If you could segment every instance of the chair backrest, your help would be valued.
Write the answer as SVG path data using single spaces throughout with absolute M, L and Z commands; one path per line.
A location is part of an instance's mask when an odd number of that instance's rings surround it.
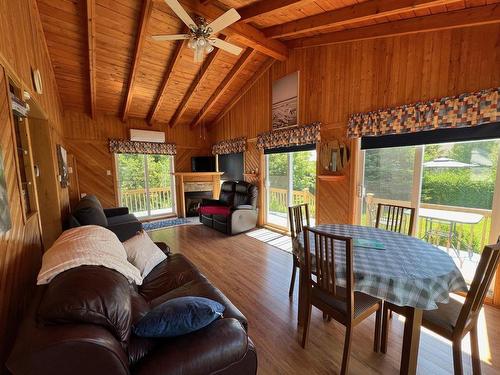
M 317 288 L 331 297 L 346 304 L 347 319 L 353 320 L 354 312 L 353 268 L 353 261 L 352 238 L 330 234 L 316 229 L 305 226 L 303 230 L 305 249 L 305 264 L 307 276 L 307 285 L 313 288 Z M 335 255 L 336 251 L 345 251 L 345 277 L 346 281 L 345 286 L 345 292 L 339 293 L 337 277 Z M 315 266 L 313 271 L 312 265 L 314 260 Z M 315 251 L 310 251 L 313 246 Z
M 413 230 L 415 212 L 415 208 L 402 206 L 379 203 L 377 209 L 376 223 L 375 227 L 395 232 L 411 235 Z
M 304 223 L 304 219 L 307 226 L 310 226 L 310 220 L 308 204 L 300 204 L 295 206 L 291 206 L 288 208 L 289 212 L 290 229 L 291 237 L 295 238 L 303 231 Z
M 476 319 L 480 311 L 498 266 L 500 255 L 500 242 L 494 245 L 485 246 L 483 251 L 468 293 L 463 306 L 461 310 L 457 321 L 456 328 L 458 332 L 463 331 L 469 321 Z

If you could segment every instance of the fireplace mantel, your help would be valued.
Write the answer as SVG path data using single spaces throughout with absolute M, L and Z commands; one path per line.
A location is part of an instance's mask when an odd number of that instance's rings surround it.
M 172 174 L 176 177 L 175 178 L 177 205 L 177 212 L 179 217 L 186 217 L 185 198 L 185 187 L 186 183 L 199 183 L 210 184 L 213 198 L 218 199 L 220 191 L 221 179 L 222 172 L 176 172 Z

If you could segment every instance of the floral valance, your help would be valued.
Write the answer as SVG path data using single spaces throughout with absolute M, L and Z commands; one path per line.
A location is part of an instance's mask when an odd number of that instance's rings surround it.
M 311 124 L 275 130 L 259 134 L 257 140 L 257 149 L 261 150 L 266 149 L 303 145 L 316 143 L 320 141 L 320 122 L 315 122 Z
M 500 88 L 494 88 L 472 93 L 467 93 L 456 96 L 439 99 L 370 112 L 350 115 L 348 126 L 348 137 L 374 136 L 415 132 L 447 128 L 470 127 L 487 123 L 500 121 Z
M 112 153 L 128 153 L 151 154 L 172 155 L 176 155 L 176 145 L 169 143 L 144 142 L 136 141 L 132 141 L 121 139 L 109 139 L 109 151 Z
M 217 143 L 212 146 L 212 155 L 219 155 L 236 153 L 240 153 L 246 151 L 246 141 L 247 141 L 246 137 L 237 138 L 228 140 L 224 140 Z

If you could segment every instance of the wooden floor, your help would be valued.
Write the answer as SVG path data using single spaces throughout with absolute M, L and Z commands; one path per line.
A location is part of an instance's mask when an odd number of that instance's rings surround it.
M 297 285 L 293 299 L 289 299 L 288 292 L 292 260 L 290 254 L 243 234 L 231 237 L 222 234 L 202 225 L 191 225 L 166 229 L 152 232 L 153 240 L 167 242 L 174 252 L 183 253 L 245 314 L 249 322 L 249 333 L 257 348 L 259 364 L 259 374 L 337 374 L 340 369 L 344 332 L 344 328 L 336 322 L 324 323 L 320 311 L 313 309 L 308 349 L 302 349 L 298 342 L 299 334 L 296 323 L 297 309 Z M 369 319 L 354 329 L 350 374 L 397 374 L 399 370 L 403 322 L 396 314 L 392 321 L 388 354 L 375 354 L 372 349 L 374 318 Z M 500 374 L 500 310 L 492 307 L 485 307 L 480 318 L 480 331 L 479 335 L 483 374 Z M 451 374 L 453 369 L 450 343 L 424 329 L 421 338 L 418 373 L 428 375 Z M 467 336 L 463 343 L 465 375 L 471 373 L 469 340 Z

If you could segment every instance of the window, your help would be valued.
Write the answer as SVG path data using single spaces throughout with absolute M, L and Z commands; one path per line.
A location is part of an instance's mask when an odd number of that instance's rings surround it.
M 117 166 L 117 174 L 120 205 L 129 207 L 129 210 L 139 217 L 144 217 L 161 216 L 175 213 L 175 197 L 174 179 L 172 174 L 173 170 L 173 157 L 168 155 L 121 154 L 116 154 Z
M 315 216 L 316 170 L 316 150 L 275 153 L 266 154 L 266 223 L 272 225 L 277 226 L 281 228 L 288 229 L 289 225 L 288 220 L 288 207 L 294 205 L 304 203 L 308 203 L 311 217 L 313 225 Z

